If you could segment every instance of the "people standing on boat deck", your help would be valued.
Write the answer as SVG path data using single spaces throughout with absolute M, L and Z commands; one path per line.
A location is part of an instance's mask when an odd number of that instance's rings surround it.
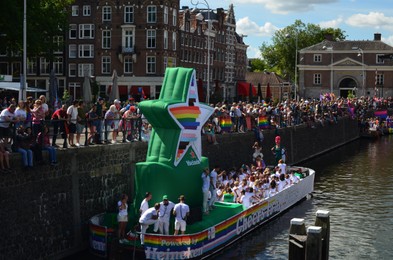
M 150 225 L 154 224 L 158 221 L 158 217 L 160 206 L 160 204 L 159 203 L 155 203 L 154 207 L 150 208 L 144 212 L 141 216 L 139 220 L 139 222 L 141 225 L 141 234 L 140 238 L 142 246 L 144 243 L 144 235 L 146 232 L 149 226 Z
M 170 217 L 172 212 L 175 205 L 173 202 L 168 200 L 168 196 L 164 194 L 163 199 L 163 200 L 164 201 L 160 202 L 160 208 L 158 220 L 155 224 L 154 229 L 155 232 L 159 231 L 160 235 L 161 234 L 169 235 L 169 227 Z
M 184 195 L 181 195 L 179 198 L 179 203 L 176 204 L 174 208 L 173 213 L 175 217 L 175 230 L 174 235 L 178 235 L 179 229 L 181 232 L 181 234 L 184 234 L 186 229 L 186 220 L 188 217 L 190 213 L 189 205 L 185 204 L 185 199 Z
M 202 183 L 203 202 L 202 204 L 203 208 L 203 212 L 205 215 L 209 214 L 208 200 L 209 196 L 210 182 L 210 175 L 209 168 L 206 167 L 203 172 L 201 177 L 203 182 Z
M 119 243 L 122 243 L 127 242 L 127 239 L 125 239 L 125 230 L 127 225 L 128 219 L 128 206 L 127 201 L 128 203 L 128 197 L 126 194 L 122 194 L 121 199 L 122 200 L 118 201 L 118 208 L 119 210 L 117 218 L 119 224 L 118 231 Z
M 255 142 L 253 146 L 252 147 L 254 150 L 253 157 L 253 161 L 256 161 L 256 159 L 259 155 L 262 159 L 263 158 L 262 149 L 262 148 L 259 144 L 259 142 Z
M 275 146 L 272 147 L 271 150 L 275 157 L 276 164 L 278 164 L 278 162 L 281 158 L 282 160 L 282 148 L 280 142 L 281 144 L 281 140 L 280 136 L 276 136 L 275 139 Z
M 146 192 L 145 195 L 145 197 L 141 203 L 139 211 L 140 211 L 140 215 L 142 215 L 145 211 L 149 209 L 149 204 L 147 203 L 151 200 L 152 196 L 151 192 Z
M 278 162 L 277 166 L 281 169 L 281 173 L 284 174 L 285 174 L 287 170 L 287 166 L 284 161 L 283 159 L 280 159 Z
M 216 192 L 217 186 L 217 180 L 218 172 L 220 168 L 217 164 L 212 171 L 210 173 L 210 189 L 209 187 L 211 197 L 209 203 L 209 210 L 215 209 L 214 208 L 214 203 L 216 202 L 217 198 L 217 190 Z

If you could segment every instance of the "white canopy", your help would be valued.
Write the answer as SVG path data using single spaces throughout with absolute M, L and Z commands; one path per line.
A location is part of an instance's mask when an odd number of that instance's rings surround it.
M 0 82 L 0 91 L 5 90 L 20 91 L 20 86 L 22 85 L 18 82 Z M 48 90 L 44 89 L 29 87 L 27 87 L 26 91 L 29 92 L 48 92 Z

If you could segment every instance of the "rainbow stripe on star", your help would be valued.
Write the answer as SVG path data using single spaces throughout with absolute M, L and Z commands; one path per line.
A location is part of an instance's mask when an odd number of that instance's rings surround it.
M 170 108 L 170 111 L 172 114 L 184 128 L 184 129 L 191 130 L 196 130 L 197 128 L 200 124 L 201 123 L 196 121 L 196 120 L 199 116 L 201 113 L 200 108 L 197 106 L 182 106 L 178 107 Z

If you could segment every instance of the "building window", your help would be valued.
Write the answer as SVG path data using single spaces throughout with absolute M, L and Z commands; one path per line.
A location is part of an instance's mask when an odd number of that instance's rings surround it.
M 147 48 L 156 48 L 156 30 L 152 30 L 151 29 L 147 30 Z
M 124 73 L 128 73 L 128 74 L 133 72 L 133 61 L 132 57 L 131 57 L 128 56 L 124 58 Z
M 133 51 L 134 41 L 134 28 L 130 29 L 124 29 L 123 32 L 122 42 L 123 52 L 131 52 Z
M 72 16 L 79 16 L 79 6 L 75 5 L 73 5 L 72 8 Z
M 172 19 L 173 17 L 172 22 L 173 26 L 177 26 L 177 11 L 174 7 L 173 12 L 173 16 Z
M 177 48 L 176 44 L 177 46 L 177 36 L 176 32 L 173 32 L 172 35 L 172 46 L 173 50 L 176 50 Z
M 69 47 L 69 58 L 77 58 L 77 45 L 75 44 L 70 44 Z
M 147 67 L 146 69 L 146 73 L 148 74 L 152 74 L 156 73 L 156 57 L 152 56 L 148 56 L 146 62 Z
M 33 60 L 28 59 L 27 64 L 27 74 L 37 74 L 37 64 L 36 59 L 31 59 Z
M 57 54 L 62 54 L 63 52 L 63 45 L 64 43 L 63 36 L 55 36 L 53 37 L 54 49 L 54 53 Z
M 125 6 L 124 11 L 124 23 L 133 23 L 134 21 L 134 10 L 133 6 Z
M 384 59 L 383 58 L 384 54 L 377 54 L 376 57 L 376 64 L 384 64 Z
M 319 73 L 313 75 L 313 84 L 316 85 L 320 85 L 321 83 L 321 74 L 317 74 Z
M 78 64 L 78 77 L 90 76 L 94 75 L 94 65 L 92 64 Z
M 322 60 L 322 55 L 320 54 L 314 54 L 314 62 L 321 62 Z
M 53 60 L 53 65 L 55 74 L 63 74 L 63 57 L 56 57 L 54 61 Z
M 156 6 L 147 6 L 147 23 L 156 23 L 157 15 L 157 10 Z
M 79 39 L 94 39 L 94 24 L 80 24 L 79 27 Z
M 89 5 L 83 5 L 83 16 L 91 16 L 91 6 Z
M 79 45 L 79 58 L 93 58 L 94 56 L 94 45 L 90 44 L 81 44 L 83 45 Z
M 69 35 L 69 39 L 76 39 L 77 37 L 77 25 L 75 24 L 70 24 Z
M 105 49 L 110 49 L 111 47 L 111 30 L 103 30 L 102 33 L 102 48 Z
M 69 64 L 69 68 L 68 72 L 69 71 L 68 73 L 70 77 L 76 77 L 77 75 L 77 68 L 76 64 L 72 63 Z
M 168 49 L 168 31 L 166 30 L 164 30 L 164 49 Z
M 164 24 L 168 24 L 168 11 L 169 11 L 167 6 L 165 6 L 164 9 Z
M 50 64 L 49 60 L 45 59 L 47 58 L 41 57 L 40 60 L 40 74 L 49 74 L 50 72 Z
M 102 59 L 102 73 L 105 74 L 110 74 L 111 70 L 111 57 L 109 56 L 103 56 Z
M 383 85 L 384 83 L 384 74 L 377 74 L 376 77 L 376 85 Z
M 107 22 L 111 21 L 112 11 L 110 6 L 104 6 L 102 10 L 102 20 L 103 22 Z

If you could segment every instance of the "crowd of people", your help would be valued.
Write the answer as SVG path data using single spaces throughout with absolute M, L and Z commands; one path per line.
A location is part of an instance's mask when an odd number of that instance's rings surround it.
M 152 127 L 140 112 L 137 102 L 132 98 L 123 103 L 117 99 L 112 102 L 108 102 L 100 96 L 95 103 L 87 104 L 79 100 L 74 100 L 71 105 L 62 104 L 59 108 L 55 109 L 48 105 L 45 95 L 41 95 L 37 100 L 30 97 L 25 101 L 5 98 L 1 101 L 2 109 L 0 115 L 0 171 L 10 171 L 9 156 L 11 152 L 21 153 L 23 165 L 27 168 L 31 168 L 35 164 L 42 164 L 42 151 L 48 151 L 51 165 L 57 164 L 56 149 L 60 147 L 65 148 L 108 143 L 143 141 L 149 141 Z M 202 128 L 202 134 L 206 136 L 207 143 L 218 144 L 217 135 L 228 133 L 243 133 L 249 131 L 254 131 L 257 142 L 263 141 L 263 130 L 270 129 L 275 129 L 303 124 L 313 128 L 337 123 L 340 117 L 348 116 L 359 121 L 360 128 L 363 132 L 370 127 L 378 127 L 384 121 L 374 116 L 373 112 L 382 109 L 393 108 L 393 99 L 364 97 L 356 98 L 336 98 L 334 94 L 326 93 L 318 99 L 285 100 L 275 103 L 273 101 L 249 102 L 240 101 L 231 103 L 225 102 L 219 102 L 211 105 L 214 109 L 214 113 Z M 58 144 L 58 136 L 62 137 L 62 146 Z M 85 142 L 81 144 L 83 135 Z

